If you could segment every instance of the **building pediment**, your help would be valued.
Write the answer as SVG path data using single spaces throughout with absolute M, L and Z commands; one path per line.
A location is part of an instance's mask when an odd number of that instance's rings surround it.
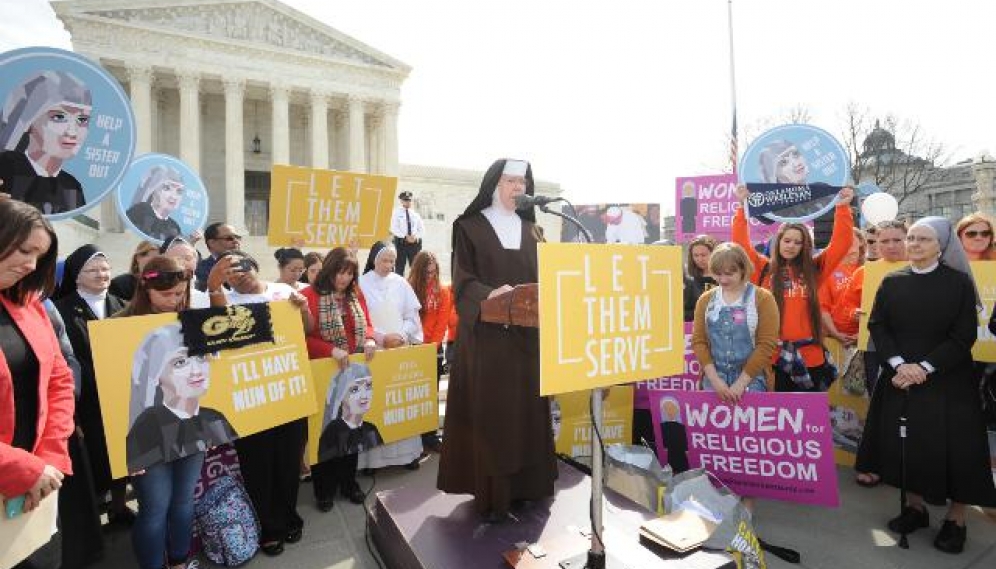
M 52 3 L 60 16 L 105 20 L 164 32 L 195 36 L 257 48 L 287 51 L 359 65 L 398 71 L 407 75 L 408 66 L 314 19 L 275 0 L 75 0 Z

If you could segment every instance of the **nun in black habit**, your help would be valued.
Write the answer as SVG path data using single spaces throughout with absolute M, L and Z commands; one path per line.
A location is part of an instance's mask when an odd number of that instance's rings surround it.
M 460 322 L 456 361 L 452 369 L 437 486 L 447 493 L 474 494 L 477 511 L 489 521 L 504 521 L 513 503 L 551 497 L 557 472 L 549 404 L 539 393 L 539 341 L 537 329 L 487 323 L 480 321 L 480 302 L 520 284 L 538 282 L 537 243 L 544 240 L 532 210 L 516 212 L 514 196 L 534 193 L 534 183 L 529 163 L 517 160 L 498 160 L 487 170 L 477 196 L 453 225 L 453 288 Z
M 76 421 L 84 436 L 86 453 L 93 478 L 93 486 L 98 496 L 103 496 L 109 489 L 112 493 L 112 503 L 109 513 L 110 520 L 130 523 L 135 516 L 125 503 L 126 480 L 112 480 L 88 330 L 88 322 L 108 317 L 124 308 L 125 301 L 109 292 L 111 277 L 109 259 L 93 245 L 87 244 L 74 251 L 66 258 L 63 278 L 54 295 L 54 303 L 66 325 L 66 332 L 81 367 L 81 376 L 75 415 Z
M 888 274 L 877 291 L 869 323 L 872 339 L 884 364 L 872 398 L 856 463 L 857 471 L 879 474 L 884 482 L 897 487 L 902 483 L 899 419 L 905 406 L 908 426 L 906 444 L 906 486 L 909 498 L 901 514 L 887 524 L 892 531 L 905 534 L 930 525 L 925 503 L 949 506 L 933 546 L 947 553 L 961 553 L 966 539 L 965 504 L 996 506 L 996 495 L 990 467 L 986 432 L 971 351 L 976 340 L 978 296 L 965 254 L 947 219 L 929 216 L 911 226 L 905 242 L 911 266 Z

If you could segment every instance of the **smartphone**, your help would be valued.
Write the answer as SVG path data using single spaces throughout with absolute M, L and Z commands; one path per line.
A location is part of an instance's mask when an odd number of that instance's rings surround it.
M 23 513 L 25 499 L 25 495 L 21 495 L 16 497 L 6 500 L 5 505 L 5 511 L 7 519 L 12 519 Z
M 249 272 L 254 268 L 250 260 L 245 258 L 241 258 L 238 262 L 234 263 L 233 267 L 240 272 Z

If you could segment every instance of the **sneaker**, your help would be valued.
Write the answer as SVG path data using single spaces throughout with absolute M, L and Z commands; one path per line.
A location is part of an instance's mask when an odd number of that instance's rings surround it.
M 967 536 L 967 529 L 965 525 L 960 526 L 954 521 L 949 519 L 945 519 L 941 529 L 933 542 L 935 548 L 943 552 L 954 554 L 962 553 Z
M 906 506 L 900 515 L 892 519 L 888 523 L 888 528 L 895 533 L 904 534 L 909 534 L 918 529 L 929 526 L 929 515 L 926 508 L 918 509 L 910 506 Z

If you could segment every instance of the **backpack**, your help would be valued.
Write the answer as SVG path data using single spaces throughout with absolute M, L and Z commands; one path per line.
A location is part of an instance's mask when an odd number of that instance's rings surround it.
M 250 560 L 259 549 L 260 529 L 255 513 L 245 489 L 232 475 L 226 474 L 218 478 L 204 493 L 195 506 L 195 525 L 200 538 L 202 551 L 209 560 L 217 564 L 227 566 L 238 566 Z

